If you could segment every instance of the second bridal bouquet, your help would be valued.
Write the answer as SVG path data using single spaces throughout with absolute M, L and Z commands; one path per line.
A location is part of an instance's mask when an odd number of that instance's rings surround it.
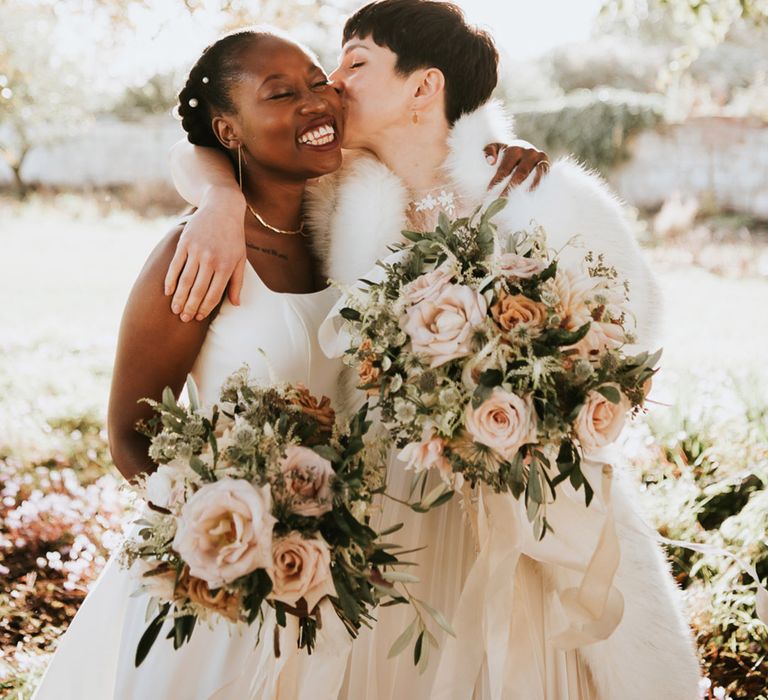
M 287 625 L 287 616 L 298 618 L 298 646 L 311 651 L 321 621 L 319 603 L 327 598 L 352 637 L 371 618 L 370 611 L 389 595 L 394 603 L 406 600 L 395 592 L 395 582 L 411 576 L 391 569 L 400 563 L 392 550 L 367 523 L 372 496 L 384 487 L 381 447 L 363 440 L 369 425 L 364 408 L 343 429 L 338 426 L 329 399 L 318 400 L 300 385 L 259 385 L 250 380 L 246 366 L 226 379 L 217 406 L 201 408 L 193 381 L 188 382 L 190 406 L 179 405 L 168 388 L 161 403 L 152 402 L 157 415 L 147 430 L 151 437 L 150 457 L 160 466 L 140 483 L 140 492 L 147 505 L 134 533 L 125 541 L 121 563 L 139 573 L 140 590 L 151 595 L 148 628 L 139 643 L 136 656 L 137 666 L 145 658 L 167 619 L 173 621 L 168 635 L 176 649 L 190 638 L 198 621 L 222 617 L 233 622 L 262 623 L 266 606 L 272 607 L 277 621 L 275 647 L 279 655 L 278 629 Z
M 360 388 L 371 394 L 407 465 L 421 476 L 421 497 L 411 506 L 422 511 L 448 500 L 462 484 L 484 482 L 498 492 L 511 492 L 515 498 L 523 498 L 537 537 L 543 537 L 548 529 L 546 506 L 564 480 L 577 490 L 583 487 L 587 506 L 594 494 L 581 469 L 582 458 L 616 440 L 628 413 L 641 408 L 660 353 L 628 355 L 624 347 L 633 341 L 627 286 L 601 257 L 588 252 L 576 268 L 560 265 L 560 252 L 550 249 L 543 228 L 501 235 L 491 221 L 506 202 L 499 199 L 484 211 L 453 221 L 442 215 L 435 231 L 424 234 L 403 231 L 409 243 L 398 247 L 370 277 L 346 292 L 341 311 L 344 335 L 351 340 L 345 358 L 359 373 Z M 445 482 L 425 495 L 426 473 L 437 469 Z

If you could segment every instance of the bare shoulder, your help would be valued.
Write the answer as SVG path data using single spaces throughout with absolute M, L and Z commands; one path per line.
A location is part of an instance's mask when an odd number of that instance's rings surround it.
M 128 301 L 126 311 L 143 309 L 143 316 L 153 315 L 157 318 L 161 318 L 171 324 L 175 318 L 171 311 L 171 298 L 164 294 L 164 280 L 174 255 L 183 230 L 183 223 L 179 223 L 166 233 L 150 253 L 133 285 Z
M 182 233 L 184 229 L 184 223 L 179 223 L 166 233 L 153 249 L 145 262 L 138 279 L 145 277 L 159 278 L 161 282 L 161 286 L 169 265 L 175 253 Z

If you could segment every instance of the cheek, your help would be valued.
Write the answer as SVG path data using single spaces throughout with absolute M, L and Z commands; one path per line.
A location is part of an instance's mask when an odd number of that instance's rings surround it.
M 286 153 L 294 153 L 296 148 L 295 137 L 296 132 L 294 123 L 292 119 L 268 113 L 262 113 L 259 118 L 252 120 L 247 131 L 249 142 L 249 151 L 259 160 L 271 161 L 276 158 L 284 158 Z

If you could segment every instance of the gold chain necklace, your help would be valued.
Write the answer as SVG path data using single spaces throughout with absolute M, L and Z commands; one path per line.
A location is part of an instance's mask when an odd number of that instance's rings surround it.
M 286 235 L 295 235 L 299 234 L 304 235 L 304 223 L 302 220 L 300 227 L 295 230 L 286 230 L 275 227 L 266 222 L 263 218 L 251 205 L 247 203 L 247 207 L 250 212 L 263 227 L 275 233 Z

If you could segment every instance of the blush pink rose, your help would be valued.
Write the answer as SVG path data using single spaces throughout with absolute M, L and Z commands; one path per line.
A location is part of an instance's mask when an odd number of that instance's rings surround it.
M 270 598 L 294 606 L 302 596 L 306 601 L 310 612 L 325 595 L 336 595 L 330 568 L 330 554 L 327 544 L 319 539 L 304 539 L 299 532 L 294 531 L 274 541 L 272 555 L 273 565 L 269 572 L 274 585 Z
M 507 460 L 511 460 L 523 445 L 535 442 L 537 433 L 535 412 L 530 397 L 521 397 L 497 387 L 490 396 L 476 409 L 469 403 L 465 411 L 465 427 L 475 442 L 485 445 Z
M 401 327 L 410 336 L 413 351 L 431 357 L 431 367 L 437 367 L 453 359 L 471 354 L 471 339 L 473 329 L 481 325 L 485 320 L 487 308 L 486 300 L 472 288 L 462 285 L 447 285 L 434 300 L 425 300 L 411 307 L 401 321 Z
M 271 495 L 269 486 L 257 487 L 245 480 L 226 478 L 204 485 L 182 507 L 173 543 L 173 547 L 189 566 L 190 574 L 207 582 L 210 588 L 217 588 L 259 568 L 268 568 L 272 562 L 272 529 L 276 520 L 271 513 Z
M 528 279 L 544 271 L 548 264 L 545 260 L 524 257 L 513 253 L 506 253 L 498 256 L 496 263 L 498 271 L 505 276 L 523 279 Z
M 447 261 L 433 271 L 423 274 L 411 282 L 403 288 L 403 295 L 406 301 L 412 304 L 418 303 L 427 299 L 435 299 L 443 289 L 450 283 L 454 273 L 453 266 Z
M 334 471 L 330 462 L 310 449 L 296 445 L 287 446 L 285 457 L 280 465 L 280 469 L 285 479 L 286 487 L 288 492 L 292 498 L 292 512 L 307 517 L 319 517 L 332 509 L 332 494 L 330 485 L 334 475 Z
M 618 404 L 614 404 L 597 391 L 590 391 L 575 421 L 575 428 L 583 449 L 588 452 L 604 447 L 614 442 L 622 431 L 630 404 L 628 399 L 620 390 L 619 384 L 606 384 L 620 392 L 620 400 Z

